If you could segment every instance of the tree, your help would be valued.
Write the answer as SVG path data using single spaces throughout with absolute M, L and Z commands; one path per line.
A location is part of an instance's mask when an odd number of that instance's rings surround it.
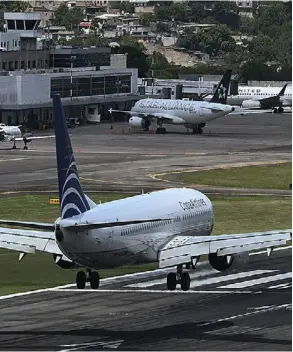
M 239 26 L 240 20 L 239 11 L 237 6 L 235 2 L 229 1 L 214 1 L 212 5 L 212 11 L 213 15 L 217 22 L 221 23 L 222 24 L 226 24 L 229 28 L 233 29 L 237 29 Z
M 277 56 L 275 44 L 273 39 L 266 35 L 261 34 L 258 36 L 253 38 L 253 40 L 249 43 L 248 48 L 250 52 L 251 56 L 251 60 L 256 61 L 254 62 L 264 63 L 266 62 L 275 60 L 276 56 Z
M 199 50 L 204 52 L 212 56 L 216 56 L 223 52 L 227 52 L 235 49 L 236 45 L 235 41 L 232 37 L 229 28 L 225 25 L 220 24 L 209 28 L 205 30 L 202 30 L 198 33 L 194 34 L 184 37 L 180 38 L 177 42 L 177 46 L 185 48 L 191 50 Z
M 150 26 L 150 24 L 153 20 L 154 22 L 154 17 L 152 13 L 143 13 L 140 17 L 140 24 L 144 26 Z
M 4 12 L 25 12 L 29 6 L 29 3 L 26 1 L 0 1 L 0 29 L 3 30 L 4 20 Z
M 190 1 L 189 0 L 188 5 L 190 9 L 190 13 L 189 22 L 196 22 L 201 23 L 202 19 L 207 17 L 207 11 L 206 11 L 203 3 L 195 1 Z
M 123 54 L 127 53 L 127 67 L 132 68 L 136 68 L 138 69 L 138 73 L 140 77 L 145 77 L 149 69 L 149 66 L 147 60 L 146 49 L 142 43 L 140 43 L 134 38 L 130 36 L 122 36 L 119 40 L 120 47 L 116 49 L 117 54 L 118 53 L 123 53 Z
M 119 3 L 119 8 L 120 12 L 128 13 L 133 14 L 135 11 L 135 5 L 132 3 L 128 1 L 121 1 L 120 5 Z
M 71 9 L 68 8 L 66 4 L 62 3 L 61 4 L 55 12 L 54 23 L 56 25 L 61 26 L 65 26 L 67 30 L 77 30 L 80 23 L 84 18 L 84 16 L 83 12 L 80 8 L 74 7 Z

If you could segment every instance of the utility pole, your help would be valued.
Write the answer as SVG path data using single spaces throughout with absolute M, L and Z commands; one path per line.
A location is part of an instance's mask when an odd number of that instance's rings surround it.
M 71 83 L 70 88 L 71 86 L 70 93 L 70 97 L 72 101 L 73 95 L 72 85 L 73 83 L 73 78 L 72 74 L 73 68 L 73 62 L 76 58 L 76 56 L 71 56 L 71 62 L 70 77 L 70 85 Z

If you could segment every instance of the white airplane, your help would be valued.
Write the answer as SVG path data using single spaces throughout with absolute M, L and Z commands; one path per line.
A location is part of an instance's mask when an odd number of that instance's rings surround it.
M 239 86 L 237 95 L 231 95 L 227 97 L 227 103 L 231 105 L 238 105 L 245 109 L 258 109 L 267 110 L 271 109 L 275 113 L 280 113 L 284 112 L 284 107 L 292 107 L 292 86 L 288 86 L 286 83 L 283 87 L 267 87 Z M 206 100 L 208 100 L 212 97 L 207 95 Z
M 147 131 L 150 127 L 152 121 L 156 120 L 159 126 L 156 131 L 157 134 L 166 133 L 166 129 L 161 125 L 165 124 L 182 125 L 185 127 L 192 129 L 194 134 L 198 133 L 202 133 L 202 129 L 207 122 L 226 115 L 235 110 L 235 109 L 226 103 L 232 70 L 227 70 L 219 84 L 210 102 L 200 101 L 170 100 L 172 99 L 142 99 L 135 103 L 135 104 L 130 111 L 113 110 L 109 110 L 110 113 L 117 112 L 122 112 L 131 116 L 129 120 L 130 127 Z
M 28 149 L 27 144 L 31 142 L 32 140 L 41 139 L 55 138 L 55 136 L 54 135 L 50 136 L 35 136 L 34 137 L 32 133 L 26 133 L 22 135 L 22 133 L 20 129 L 21 126 L 7 126 L 1 122 L 0 127 L 0 142 L 13 142 L 13 144 L 12 149 L 16 149 L 16 142 L 19 141 L 23 141 L 24 143 L 24 148 L 22 149 L 26 150 Z
M 160 268 L 170 268 L 170 272 L 167 276 L 167 288 L 174 291 L 179 283 L 183 291 L 190 289 L 190 277 L 185 268 L 194 269 L 201 255 L 207 255 L 211 266 L 219 271 L 225 271 L 247 261 L 249 250 L 269 247 L 268 255 L 273 247 L 282 245 L 291 239 L 291 230 L 210 236 L 214 225 L 213 205 L 207 196 L 197 190 L 185 188 L 167 189 L 100 204 L 96 204 L 83 192 L 68 132 L 60 95 L 56 94 L 53 98 L 53 114 L 55 123 L 57 166 L 60 203 L 60 217 L 53 223 L 44 223 L 7 220 L 0 220 L 0 224 L 31 229 L 29 230 L 0 227 L 0 247 L 20 252 L 19 261 L 28 253 L 40 251 L 52 254 L 56 264 L 62 268 L 67 269 L 78 267 L 85 267 L 86 271 L 78 271 L 76 278 L 77 289 L 83 289 L 88 281 L 92 289 L 99 288 L 99 274 L 94 269 L 111 268 L 123 265 L 157 262 Z

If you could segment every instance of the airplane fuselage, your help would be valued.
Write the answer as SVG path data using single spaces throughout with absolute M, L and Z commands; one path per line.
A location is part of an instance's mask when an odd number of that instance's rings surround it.
M 93 269 L 108 268 L 127 264 L 157 262 L 159 250 L 173 237 L 177 235 L 188 235 L 199 236 L 210 235 L 213 229 L 213 207 L 211 201 L 201 192 L 191 189 L 171 189 L 159 191 L 101 204 L 84 213 L 75 219 L 90 222 L 121 221 L 126 219 L 133 220 L 140 218 L 157 218 L 172 219 L 158 222 L 123 226 L 93 230 L 75 233 L 61 228 L 64 237 L 62 242 L 57 244 L 61 251 L 70 259 L 76 263 Z M 73 218 L 67 221 L 73 224 Z
M 14 140 L 14 138 L 18 138 L 22 136 L 21 130 L 16 126 L 1 126 L 0 129 L 0 141 L 5 142 L 9 142 Z
M 228 105 L 216 103 L 210 103 L 202 101 L 187 101 L 181 100 L 159 99 L 142 99 L 135 103 L 131 110 L 133 116 L 141 114 L 155 114 L 164 116 L 165 115 L 172 117 L 172 120 L 164 119 L 164 123 L 168 124 L 189 125 L 196 125 L 207 122 L 230 113 L 232 111 L 232 107 Z

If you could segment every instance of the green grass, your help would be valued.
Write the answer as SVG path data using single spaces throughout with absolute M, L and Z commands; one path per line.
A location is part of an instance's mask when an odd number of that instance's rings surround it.
M 205 171 L 188 172 L 179 174 L 177 179 L 181 182 L 191 184 L 214 186 L 228 187 L 251 188 L 289 190 L 289 185 L 292 181 L 292 162 L 284 163 L 266 166 L 235 167 L 227 169 L 216 169 Z
M 234 197 L 212 196 L 211 199 L 214 205 L 215 219 L 215 223 L 214 234 L 229 233 L 236 233 L 291 228 L 291 198 L 265 197 Z M 6 250 L 0 250 L 0 263 L 2 275 L 0 277 L 0 294 L 5 294 L 55 286 L 74 282 L 76 270 L 63 270 L 54 264 L 52 256 L 48 254 L 38 253 L 35 255 L 27 255 L 20 263 L 18 260 L 18 253 Z M 10 219 L 53 222 L 58 216 L 59 205 L 48 205 L 49 195 L 24 195 L 20 196 L 14 196 L 1 199 L 0 210 L 1 218 L 6 219 Z M 141 271 L 152 270 L 158 266 L 155 264 L 132 267 L 122 267 L 115 269 L 99 271 L 102 277 L 112 276 Z M 126 197 L 128 195 L 114 194 L 99 194 L 92 197 L 95 201 L 107 201 L 113 199 Z

